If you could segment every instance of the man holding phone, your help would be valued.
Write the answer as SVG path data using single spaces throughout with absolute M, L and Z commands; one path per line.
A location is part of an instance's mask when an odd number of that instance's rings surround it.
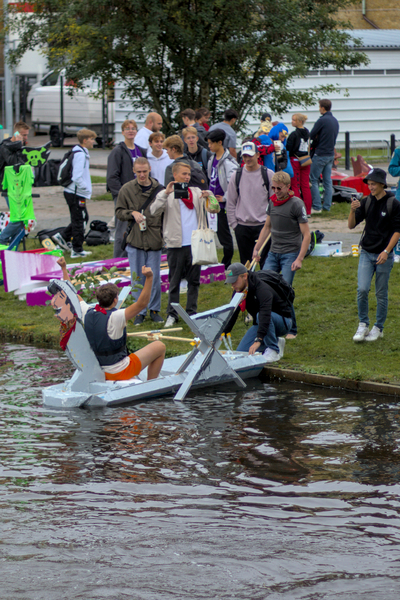
M 173 181 L 169 182 L 165 190 L 158 193 L 155 200 L 150 206 L 150 213 L 156 216 L 164 213 L 163 230 L 164 241 L 167 249 L 167 257 L 169 269 L 169 289 L 166 328 L 172 327 L 178 320 L 178 315 L 171 303 L 179 303 L 180 281 L 186 277 L 188 284 L 186 311 L 189 315 L 196 315 L 201 266 L 192 264 L 191 239 L 192 231 L 198 229 L 198 219 L 205 205 L 205 199 L 211 193 L 195 187 L 189 187 L 191 175 L 191 168 L 186 162 L 175 162 L 172 166 Z

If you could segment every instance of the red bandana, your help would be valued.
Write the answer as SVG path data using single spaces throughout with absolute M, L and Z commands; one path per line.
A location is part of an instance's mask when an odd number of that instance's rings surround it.
M 288 195 L 285 199 L 281 200 L 278 200 L 276 196 L 276 194 L 272 195 L 270 199 L 272 202 L 274 206 L 280 206 L 284 204 L 294 196 L 294 192 L 291 190 L 289 190 L 289 194 Z
M 98 304 L 95 305 L 95 310 L 96 312 L 100 312 L 105 315 L 107 315 L 107 311 Z
M 62 323 L 60 326 L 60 332 L 61 336 L 60 341 L 60 346 L 64 352 L 66 348 L 71 335 L 74 330 L 75 332 L 76 324 L 76 317 L 73 319 L 66 324 Z
M 192 192 L 190 188 L 188 188 L 189 197 L 188 199 L 184 198 L 181 199 L 182 201 L 188 209 L 193 210 L 194 208 L 193 200 L 193 196 Z

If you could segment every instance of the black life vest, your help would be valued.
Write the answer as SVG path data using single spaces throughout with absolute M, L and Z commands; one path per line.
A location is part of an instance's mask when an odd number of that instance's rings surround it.
M 124 359 L 128 354 L 126 345 L 127 337 L 125 328 L 121 338 L 114 340 L 110 338 L 107 332 L 107 327 L 110 316 L 117 309 L 108 310 L 106 315 L 91 308 L 86 314 L 84 322 L 86 335 L 91 347 L 97 358 L 101 366 L 108 366 L 113 365 Z

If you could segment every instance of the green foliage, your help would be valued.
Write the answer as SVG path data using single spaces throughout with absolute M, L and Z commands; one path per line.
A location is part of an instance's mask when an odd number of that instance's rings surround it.
M 327 94 L 335 88 L 328 86 L 299 91 L 289 88 L 294 77 L 305 76 L 309 70 L 324 68 L 344 69 L 368 62 L 365 55 L 358 50 L 344 29 L 350 27 L 349 23 L 338 20 L 337 11 L 352 4 L 354 0 L 260 0 L 196 0 L 189 2 L 177 0 L 31 0 L 36 14 L 10 19 L 9 29 L 18 32 L 19 46 L 10 53 L 14 65 L 27 50 L 41 46 L 53 68 L 67 67 L 67 76 L 80 83 L 89 76 L 101 77 L 105 88 L 115 79 L 124 80 L 126 97 L 133 101 L 136 108 L 156 109 L 163 117 L 166 131 L 176 130 L 179 112 L 186 107 L 209 106 L 215 120 L 227 106 L 237 109 L 240 114 L 239 126 L 254 108 L 261 105 L 279 113 L 296 104 L 307 106 L 315 101 L 317 94 Z
M 118 268 L 114 266 L 109 269 L 105 267 L 96 272 L 88 271 L 78 274 L 77 271 L 82 267 L 78 266 L 70 271 L 70 276 L 75 282 L 75 288 L 84 301 L 90 304 L 91 303 L 96 302 L 96 289 L 99 285 L 114 278 Z M 137 291 L 143 288 L 143 286 L 136 282 L 131 291 Z M 125 305 L 127 306 L 133 303 L 133 299 L 130 294 L 125 301 Z M 131 273 L 132 280 L 137 280 L 136 273 Z M 118 284 L 122 280 L 116 279 L 114 283 Z
M 92 174 L 91 179 L 92 184 L 105 183 L 106 183 L 106 177 L 99 176 L 93 175 Z

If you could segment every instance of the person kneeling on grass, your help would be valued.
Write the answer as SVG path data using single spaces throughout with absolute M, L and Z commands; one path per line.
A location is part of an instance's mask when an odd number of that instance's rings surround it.
M 153 342 L 129 355 L 126 344 L 127 337 L 126 330 L 127 321 L 135 318 L 147 305 L 149 301 L 153 282 L 153 272 L 149 267 L 143 266 L 142 273 L 145 277 L 144 287 L 137 301 L 125 309 L 115 309 L 118 300 L 119 288 L 114 284 L 108 283 L 100 286 L 96 291 L 98 303 L 94 309 L 89 308 L 88 304 L 78 295 L 83 316 L 85 331 L 90 345 L 98 360 L 107 380 L 128 380 L 138 375 L 144 368 L 148 367 L 148 380 L 158 377 L 164 361 L 166 348 L 162 342 L 158 341 Z M 57 261 L 62 269 L 64 280 L 70 281 L 64 257 Z M 58 308 L 52 302 L 52 306 Z
M 226 272 L 226 282 L 231 285 L 234 292 L 245 294 L 245 308 L 252 316 L 255 324 L 248 329 L 238 346 L 237 351 L 247 352 L 251 355 L 262 351 L 267 363 L 279 361 L 283 356 L 285 341 L 283 337 L 290 331 L 292 324 L 291 313 L 291 303 L 283 299 L 263 278 L 267 272 L 263 271 L 254 272 L 248 271 L 242 263 L 233 263 Z M 242 303 L 234 312 L 224 331 L 225 335 L 233 329 L 240 311 L 245 309 Z

